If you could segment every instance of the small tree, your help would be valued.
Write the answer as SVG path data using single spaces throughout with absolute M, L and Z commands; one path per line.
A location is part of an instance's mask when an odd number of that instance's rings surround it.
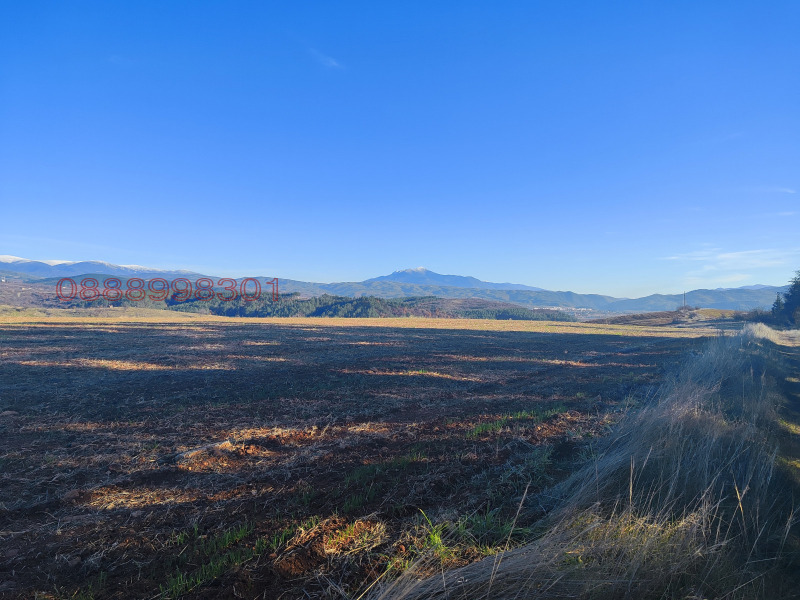
M 785 306 L 782 295 L 778 291 L 775 302 L 773 303 L 771 311 L 773 316 L 778 319 L 782 317 L 784 310 Z
M 783 313 L 789 321 L 796 325 L 800 325 L 800 321 L 798 321 L 798 316 L 800 313 L 800 270 L 798 270 L 789 285 L 789 289 L 784 295 L 783 303 L 784 303 Z

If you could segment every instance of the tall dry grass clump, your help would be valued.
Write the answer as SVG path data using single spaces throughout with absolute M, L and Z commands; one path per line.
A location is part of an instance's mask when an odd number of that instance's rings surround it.
M 744 325 L 742 333 L 747 337 L 755 339 L 765 339 L 777 344 L 796 346 L 800 345 L 800 330 L 796 329 L 778 331 L 762 323 L 748 323 Z
M 373 594 L 380 599 L 443 598 L 724 598 L 785 597 L 783 550 L 794 520 L 791 497 L 775 468 L 776 447 L 770 433 L 778 393 L 770 388 L 754 348 L 758 331 L 741 335 L 711 340 L 703 352 L 690 356 L 678 373 L 661 387 L 642 409 L 628 415 L 598 454 L 560 485 L 526 502 L 522 507 L 545 507 L 549 514 L 539 523 L 542 536 L 524 547 L 434 577 L 420 578 L 435 568 L 434 557 L 422 559 L 398 579 Z

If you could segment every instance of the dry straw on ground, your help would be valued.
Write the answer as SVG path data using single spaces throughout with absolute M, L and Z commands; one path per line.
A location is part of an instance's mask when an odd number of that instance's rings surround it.
M 560 598 L 784 598 L 797 591 L 789 577 L 798 569 L 786 545 L 796 518 L 786 482 L 775 469 L 777 448 L 771 430 L 778 396 L 750 351 L 759 337 L 783 342 L 792 337 L 756 325 L 737 337 L 713 339 L 703 353 L 690 357 L 677 376 L 663 385 L 647 407 L 628 416 L 596 457 L 553 490 L 528 500 L 525 507 L 546 505 L 550 512 L 543 522 L 541 538 L 523 547 L 449 572 L 436 573 L 437 557 L 427 555 L 397 580 L 372 593 L 381 600 L 436 598 L 463 599 Z

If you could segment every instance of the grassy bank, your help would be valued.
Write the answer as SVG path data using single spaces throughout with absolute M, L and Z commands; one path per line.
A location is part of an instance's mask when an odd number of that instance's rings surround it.
M 240 319 L 130 309 L 113 309 L 33 315 L 17 310 L 0 317 L 0 435 L 6 441 L 0 456 L 4 479 L 0 491 L 0 597 L 124 599 L 166 597 L 330 598 L 333 581 L 339 597 L 358 598 L 383 572 L 382 583 L 431 548 L 451 567 L 459 567 L 504 550 L 510 532 L 513 546 L 528 542 L 536 515 L 513 520 L 522 493 L 537 494 L 573 473 L 575 460 L 612 429 L 634 394 L 639 400 L 675 368 L 685 353 L 702 347 L 699 330 L 541 322 L 427 319 Z
M 793 344 L 794 338 L 753 326 L 738 336 L 711 340 L 701 353 L 691 355 L 673 378 L 663 384 L 643 409 L 631 413 L 571 477 L 552 489 L 521 502 L 522 514 L 540 511 L 546 514 L 537 524 L 538 535 L 533 543 L 462 568 L 441 573 L 439 557 L 433 554 L 417 561 L 401 578 L 373 592 L 374 598 L 786 598 L 797 593 L 798 551 L 792 475 L 795 445 L 785 443 L 787 398 L 784 382 L 792 380 L 789 348 L 775 346 L 775 342 Z M 787 434 L 796 436 L 789 421 Z

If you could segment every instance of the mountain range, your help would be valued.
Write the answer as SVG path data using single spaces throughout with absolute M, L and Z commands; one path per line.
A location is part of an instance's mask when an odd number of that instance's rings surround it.
M 317 283 L 286 279 L 279 279 L 280 293 L 296 292 L 305 298 L 326 294 L 351 297 L 372 296 L 384 298 L 401 298 L 419 296 L 431 296 L 454 299 L 476 298 L 510 303 L 529 308 L 551 307 L 621 313 L 673 310 L 684 303 L 683 294 L 656 294 L 634 299 L 595 294 L 580 294 L 568 291 L 551 291 L 521 284 L 484 282 L 473 277 L 456 275 L 443 275 L 421 267 L 396 271 L 389 275 L 372 278 L 359 282 Z M 136 265 L 117 265 L 100 261 L 38 261 L 0 254 L 0 274 L 19 277 L 32 282 L 52 284 L 51 279 L 89 274 L 110 275 L 125 278 L 183 277 L 193 280 L 207 275 L 185 270 L 159 270 Z M 769 307 L 778 293 L 785 292 L 789 286 L 750 285 L 738 288 L 698 289 L 686 293 L 686 303 L 692 306 L 740 310 Z
M 89 273 L 130 277 L 142 277 L 146 278 L 170 276 L 192 278 L 203 277 L 199 273 L 183 270 L 174 270 L 174 271 L 154 269 L 137 265 L 118 265 L 100 261 L 70 261 L 52 260 L 40 261 L 27 259 L 9 255 L 0 255 L 0 270 L 13 273 L 19 273 L 39 278 L 62 277 L 70 277 Z
M 363 284 L 374 284 L 385 282 L 405 283 L 415 285 L 430 285 L 461 288 L 478 289 L 547 291 L 542 288 L 534 287 L 521 284 L 485 282 L 473 277 L 456 275 L 446 275 L 438 274 L 423 267 L 394 271 L 391 275 L 377 277 L 365 280 Z

